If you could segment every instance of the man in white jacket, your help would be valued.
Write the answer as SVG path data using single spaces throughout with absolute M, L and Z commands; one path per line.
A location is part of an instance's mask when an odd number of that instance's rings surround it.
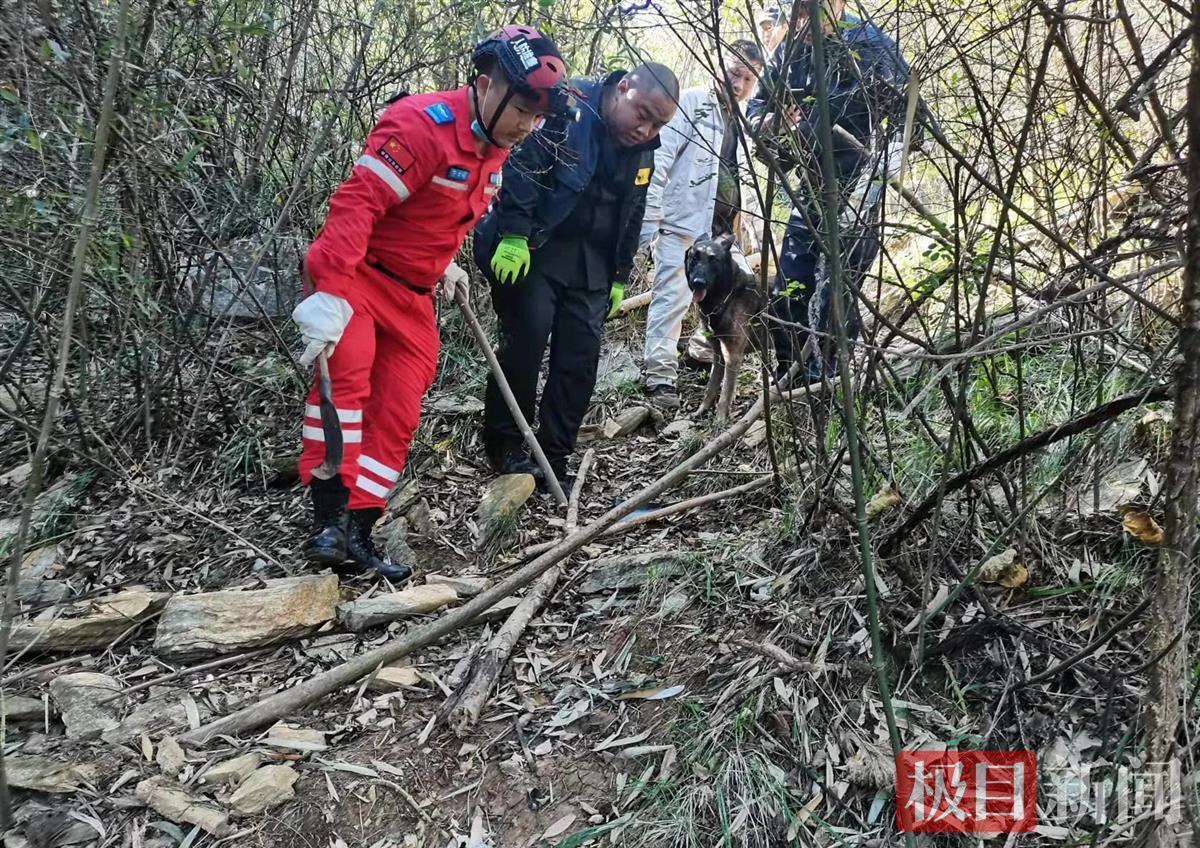
M 651 243 L 656 270 L 647 320 L 643 373 L 646 394 L 651 401 L 663 409 L 677 409 L 678 343 L 684 318 L 693 300 L 685 276 L 684 259 L 688 249 L 701 235 L 731 232 L 741 236 L 746 254 L 758 253 L 756 231 L 761 228 L 760 216 L 738 213 L 757 209 L 756 191 L 745 184 L 751 168 L 745 160 L 738 115 L 739 105 L 751 96 L 764 65 L 763 54 L 754 42 L 740 39 L 723 51 L 723 78 L 710 85 L 682 91 L 676 116 L 663 128 L 641 234 L 641 244 Z

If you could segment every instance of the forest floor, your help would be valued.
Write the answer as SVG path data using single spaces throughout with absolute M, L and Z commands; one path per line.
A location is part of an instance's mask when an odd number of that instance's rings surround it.
M 4 845 L 475 846 L 889 844 L 894 840 L 894 771 L 884 712 L 869 660 L 869 632 L 848 475 L 834 441 L 824 474 L 782 473 L 778 484 L 592 542 L 571 559 L 552 598 L 526 631 L 474 728 L 457 732 L 444 717 L 467 659 L 499 622 L 473 624 L 401 662 L 415 671 L 393 693 L 351 687 L 287 719 L 319 734 L 290 747 L 267 733 L 217 738 L 175 760 L 170 736 L 282 690 L 406 631 L 412 619 L 353 634 L 334 622 L 221 665 L 187 672 L 217 655 L 177 659 L 156 653 L 153 614 L 101 648 L 74 653 L 23 651 L 10 661 L 4 697 L 40 701 L 24 714 L 9 713 L 5 753 L 87 767 L 72 779 L 43 779 L 57 793 L 18 791 L 17 828 Z M 1112 626 L 1142 603 L 1147 548 L 1123 530 L 1118 505 L 1152 501 L 1165 437 L 1153 412 L 1129 430 L 1123 453 L 1080 471 L 1069 482 L 1091 481 L 1092 508 L 1042 507 L 1012 542 L 997 538 L 977 501 L 1010 497 L 990 478 L 956 496 L 879 568 L 884 644 L 900 732 L 906 747 L 1020 748 L 1037 751 L 1043 768 L 1103 769 L 1130 760 L 1146 660 L 1139 626 Z M 304 574 L 296 549 L 308 526 L 307 500 L 286 469 L 298 441 L 295 379 L 248 347 L 234 363 L 257 389 L 237 404 L 250 431 L 227 432 L 218 411 L 192 423 L 190 462 L 133 462 L 121 475 L 85 473 L 69 455 L 58 457 L 49 482 L 55 494 L 36 525 L 42 568 L 21 609 L 23 621 L 64 615 L 57 601 L 92 601 L 134 587 L 170 594 L 261 588 L 266 580 Z M 479 547 L 475 514 L 490 474 L 478 442 L 484 368 L 458 316 L 443 307 L 444 365 L 381 534 L 410 547 L 420 585 L 428 573 L 496 579 L 513 571 L 520 548 L 560 536 L 565 514 L 548 496 L 534 495 L 501 542 Z M 715 435 L 709 420 L 692 419 L 706 375 L 685 370 L 683 410 L 620 438 L 592 440 L 597 459 L 581 490 L 581 527 L 667 471 Z M 195 801 L 226 812 L 235 786 L 214 789 L 205 769 L 249 752 L 295 771 L 294 796 L 209 833 L 182 813 L 147 807 L 137 785 L 160 774 Z M 150 726 L 115 743 L 67 738 L 52 682 L 78 670 L 108 674 L 122 691 L 115 722 L 155 700 L 184 721 L 177 727 Z M 587 424 L 598 425 L 644 403 L 638 385 L 642 315 L 610 323 L 601 378 Z M 758 427 L 660 503 L 725 489 L 773 471 L 765 432 Z M 786 472 L 790 445 L 830 441 L 825 402 L 808 398 L 774 408 L 775 447 Z M 1044 784 L 1044 816 L 1027 844 L 1077 839 L 1097 823 L 1086 804 L 1052 810 Z M 901 524 L 907 503 L 889 494 L 885 474 L 872 476 L 873 537 L 883 540 Z M 1021 555 L 975 580 L 942 614 L 922 620 L 974 566 L 1011 544 Z M 740 411 L 759 393 L 758 370 L 746 367 L 739 392 Z M 14 502 L 23 478 L 17 456 L 0 483 Z M 347 581 L 340 600 L 387 592 L 387 587 Z M 917 471 L 892 468 L 894 481 Z

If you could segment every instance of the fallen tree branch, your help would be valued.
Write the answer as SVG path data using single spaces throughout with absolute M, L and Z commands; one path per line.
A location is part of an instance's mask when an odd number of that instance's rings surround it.
M 474 667 L 473 675 L 465 687 L 457 705 L 451 714 L 453 730 L 461 736 L 475 725 L 511 654 L 530 622 L 553 592 L 563 572 L 563 564 L 559 563 L 547 571 L 539 578 L 492 639 Z M 581 462 L 570 496 L 565 530 L 568 537 L 576 531 L 580 496 L 586 476 L 595 457 L 595 450 L 589 448 Z
M 605 537 L 625 532 L 639 526 L 666 518 L 695 508 L 754 491 L 766 487 L 772 482 L 773 476 L 768 474 L 735 487 L 684 500 L 656 509 L 617 523 L 601 534 Z M 531 545 L 523 550 L 517 562 L 521 562 L 549 550 L 559 542 L 552 540 Z
M 680 501 L 636 516 L 620 522 L 608 530 L 604 535 L 611 535 L 624 532 L 641 525 L 653 522 L 706 505 L 761 489 L 771 484 L 773 480 L 773 475 L 767 474 L 734 487 Z
M 825 663 L 816 663 L 800 660 L 782 648 L 769 641 L 759 643 L 743 639 L 735 642 L 739 646 L 775 662 L 784 669 L 793 672 L 818 674 L 822 673 L 827 669 Z
M 641 505 L 680 483 L 694 470 L 735 443 L 763 413 L 764 402 L 761 397 L 738 421 L 704 447 L 663 476 L 611 509 L 598 519 L 566 537 L 543 555 L 462 606 L 431 622 L 408 631 L 400 637 L 229 715 L 208 723 L 181 736 L 181 743 L 196 746 L 217 734 L 232 735 L 268 725 L 372 672 L 378 665 L 391 663 L 431 644 L 471 622 L 500 600 L 531 584 L 544 573 L 593 540 Z
M 1070 669 L 1077 665 L 1109 641 L 1132 621 L 1143 613 L 1152 600 L 1152 596 L 1148 596 L 1133 609 L 1113 624 L 1102 634 L 1066 659 L 1043 671 L 1013 685 L 1012 690 L 1023 688 L 1044 681 Z
M 1013 460 L 1044 447 L 1097 426 L 1133 408 L 1146 404 L 1170 399 L 1172 390 L 1171 385 L 1157 385 L 1145 390 L 1127 394 L 1101 405 L 1070 421 L 1049 428 L 1030 436 L 995 454 L 986 460 L 956 475 L 927 496 L 913 511 L 899 528 L 889 534 L 881 546 L 881 552 L 885 554 L 893 552 L 902 540 L 908 538 L 916 527 L 925 520 L 945 496 L 965 486 L 975 479 L 1000 468 Z
M 624 299 L 618 309 L 618 314 L 627 314 L 635 310 L 648 306 L 651 300 L 652 292 L 644 292 Z

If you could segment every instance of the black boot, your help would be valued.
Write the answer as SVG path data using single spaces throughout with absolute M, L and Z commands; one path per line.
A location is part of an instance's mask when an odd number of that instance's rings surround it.
M 350 562 L 349 570 L 364 574 L 374 571 L 394 584 L 402 584 L 411 577 L 412 570 L 409 565 L 402 563 L 393 563 L 387 555 L 378 549 L 371 537 L 372 529 L 382 514 L 381 507 L 350 510 L 346 538 L 347 557 Z
M 499 475 L 518 474 L 528 474 L 536 476 L 540 473 L 538 466 L 523 449 L 516 448 L 506 451 L 495 468 Z
M 547 457 L 551 469 L 558 481 L 560 487 L 565 494 L 569 495 L 574 482 L 574 477 L 568 473 L 568 457 Z M 535 467 L 535 476 L 538 492 L 549 493 L 550 489 L 540 467 Z
M 524 473 L 536 475 L 538 472 L 536 463 L 529 457 L 522 441 L 496 435 L 489 431 L 484 431 L 483 444 L 488 462 L 493 471 L 500 475 Z
M 347 559 L 347 544 L 348 492 L 341 480 L 335 477 L 331 480 L 313 479 L 309 488 L 314 510 L 314 527 L 312 533 L 302 546 L 302 553 L 309 562 L 321 566 L 339 566 Z

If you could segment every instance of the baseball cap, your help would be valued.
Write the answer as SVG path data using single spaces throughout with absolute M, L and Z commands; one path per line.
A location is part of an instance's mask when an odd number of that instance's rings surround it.
M 786 15 L 780 6 L 774 5 L 764 6 L 756 20 L 756 23 L 760 24 L 768 22 L 779 24 L 783 23 L 786 19 Z

